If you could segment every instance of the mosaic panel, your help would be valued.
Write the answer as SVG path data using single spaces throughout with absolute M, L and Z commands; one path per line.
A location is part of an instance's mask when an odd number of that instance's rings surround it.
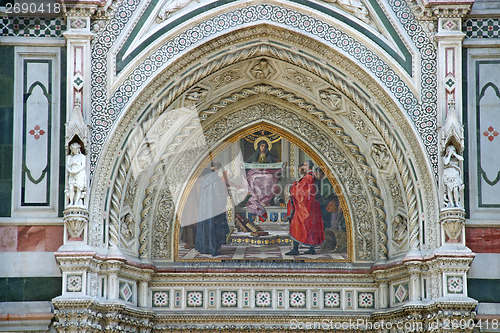
M 476 18 L 465 20 L 463 27 L 463 31 L 468 39 L 500 38 L 500 18 Z
M 38 18 L 30 17 L 32 18 L 14 17 L 0 17 L 0 30 L 2 36 L 23 37 L 61 37 L 67 28 L 65 24 L 65 21 L 59 18 Z
M 386 85 L 407 111 L 410 118 L 415 124 L 430 156 L 433 167 L 437 172 L 436 102 L 436 49 L 404 1 L 394 0 L 390 2 L 398 18 L 421 53 L 422 59 L 422 89 L 424 102 L 421 106 L 410 90 L 396 73 L 378 56 L 352 37 L 321 21 L 293 10 L 269 5 L 249 6 L 219 15 L 188 30 L 170 40 L 153 53 L 128 76 L 121 87 L 111 96 L 109 103 L 105 103 L 107 62 L 106 54 L 137 6 L 138 2 L 130 0 L 122 3 L 111 22 L 96 40 L 92 47 L 93 67 L 92 97 L 93 101 L 93 124 L 91 169 L 93 173 L 98 158 L 109 131 L 116 119 L 135 93 L 139 91 L 147 79 L 156 73 L 163 64 L 189 47 L 200 44 L 206 39 L 223 31 L 245 24 L 265 20 L 297 29 L 308 35 L 313 35 L 348 54 L 377 76 L 384 85 Z
M 174 293 L 174 298 L 173 303 L 175 308 L 181 308 L 182 306 L 182 291 L 178 290 L 175 290 Z
M 318 308 L 319 306 L 319 292 L 317 291 L 311 291 L 311 308 Z
M 280 290 L 278 291 L 277 292 L 277 308 L 284 308 L 285 306 L 285 292 L 281 290 Z
M 256 291 L 255 294 L 255 306 L 258 307 L 271 307 L 272 305 L 272 293 L 269 291 Z
M 222 291 L 221 294 L 221 307 L 237 307 L 238 301 L 238 292 L 236 291 Z
M 119 299 L 129 302 L 133 302 L 134 292 L 134 288 L 132 284 L 127 282 L 119 282 Z
M 218 293 L 214 290 L 209 290 L 207 291 L 207 295 L 208 301 L 207 299 L 208 305 L 207 303 L 208 308 L 216 308 L 217 305 L 216 300 L 217 302 L 216 293 Z
M 394 304 L 398 304 L 407 301 L 409 298 L 409 287 L 408 283 L 400 283 L 402 284 L 397 284 L 393 286 L 394 298 Z
M 186 306 L 189 307 L 203 307 L 203 291 L 188 291 L 186 294 Z
M 167 291 L 153 291 L 152 296 L 152 306 L 155 307 L 169 307 L 169 292 Z
M 66 285 L 66 291 L 69 292 L 82 292 L 83 286 L 83 277 L 80 273 L 80 275 L 69 275 L 67 276 Z
M 345 294 L 345 309 L 354 309 L 354 291 L 346 291 Z
M 52 134 L 50 130 L 53 126 L 52 121 L 52 101 L 53 65 L 53 60 L 29 59 L 23 59 L 23 71 L 24 75 L 23 82 L 23 134 L 22 173 L 21 206 L 50 206 L 51 178 L 51 163 L 52 157 L 51 148 Z
M 500 199 L 497 194 L 500 189 L 500 169 L 499 165 L 500 147 L 500 138 L 499 134 L 500 130 L 500 80 L 495 75 L 496 69 L 500 63 L 498 60 L 477 61 L 476 68 L 476 109 L 474 109 L 476 125 L 476 138 L 471 138 L 477 140 L 477 157 L 478 193 L 477 198 L 479 207 L 487 207 L 496 208 L 500 207 Z
M 446 276 L 446 281 L 447 293 L 450 294 L 463 294 L 464 292 L 463 277 L 461 276 Z
M 358 308 L 375 308 L 375 293 L 373 292 L 359 292 L 358 295 Z
M 250 291 L 246 290 L 247 291 L 243 291 L 243 296 L 242 298 L 243 304 L 242 304 L 244 308 L 249 308 L 250 306 Z
M 291 291 L 289 297 L 289 304 L 291 308 L 305 308 L 306 304 L 307 296 L 305 291 Z
M 325 292 L 323 297 L 324 301 L 324 308 L 340 308 L 341 306 L 341 293 L 339 292 Z

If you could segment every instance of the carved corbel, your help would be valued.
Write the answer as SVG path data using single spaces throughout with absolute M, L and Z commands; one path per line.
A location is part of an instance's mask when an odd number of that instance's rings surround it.
M 465 229 L 465 211 L 461 208 L 456 208 L 452 209 L 446 209 L 440 213 L 440 217 L 442 229 L 442 243 L 448 245 L 458 245 L 465 246 L 465 239 L 464 235 Z
M 86 229 L 89 219 L 89 215 L 88 211 L 84 208 L 80 207 L 69 207 L 65 209 L 63 219 L 65 228 L 65 232 L 64 243 L 73 242 L 86 242 Z

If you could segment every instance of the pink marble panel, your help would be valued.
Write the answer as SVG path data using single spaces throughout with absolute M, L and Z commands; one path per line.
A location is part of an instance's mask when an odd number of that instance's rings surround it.
M 45 251 L 53 252 L 58 250 L 63 244 L 64 227 L 62 226 L 49 226 L 51 227 L 46 227 L 45 238 L 46 238 L 45 245 Z
M 46 226 L 21 226 L 18 230 L 18 242 L 17 251 L 21 252 L 36 251 L 45 251 L 45 240 Z
M 18 228 L 15 226 L 3 226 L 1 227 L 0 228 L 0 252 L 13 252 L 17 251 Z

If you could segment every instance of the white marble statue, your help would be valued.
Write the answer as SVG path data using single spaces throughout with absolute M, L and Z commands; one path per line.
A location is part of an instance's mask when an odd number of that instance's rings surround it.
M 75 142 L 70 145 L 70 153 L 67 157 L 66 164 L 66 169 L 68 173 L 68 186 L 66 195 L 69 201 L 68 206 L 83 206 L 83 200 L 85 196 L 86 186 L 86 160 L 85 156 L 81 153 L 80 149 L 81 147 L 79 143 Z
M 446 187 L 445 189 L 444 200 L 447 207 L 461 207 L 460 202 L 460 190 L 464 187 L 462 180 L 461 174 L 461 170 L 459 166 L 459 161 L 463 161 L 463 157 L 458 154 L 454 145 L 450 144 L 450 145 L 446 147 L 445 155 L 443 160 L 444 164 L 443 179 L 443 183 Z
M 348 12 L 353 14 L 364 22 L 368 24 L 371 22 L 370 16 L 365 4 L 364 5 L 363 1 L 357 0 L 323 0 L 324 2 L 331 3 L 335 3 L 339 5 L 340 7 Z
M 157 22 L 161 22 L 169 18 L 172 14 L 173 13 L 183 8 L 193 1 L 191 0 L 170 0 L 165 3 L 165 4 L 162 9 L 159 13 L 157 17 Z M 196 1 L 199 2 L 198 0 Z

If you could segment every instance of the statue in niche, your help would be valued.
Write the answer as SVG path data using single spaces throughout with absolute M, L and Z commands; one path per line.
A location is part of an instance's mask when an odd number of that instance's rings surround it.
M 127 214 L 124 218 L 120 227 L 120 232 L 123 237 L 126 241 L 130 241 L 133 237 L 133 230 L 135 223 L 135 222 L 131 214 Z
M 397 243 L 397 244 L 401 244 L 406 237 L 407 235 L 407 222 L 405 218 L 401 215 L 396 215 L 393 220 L 392 225 L 392 235 L 393 241 Z
M 332 110 L 339 110 L 341 106 L 341 102 L 342 102 L 341 96 L 332 89 L 325 89 L 327 90 L 320 91 L 319 95 L 323 103 L 330 106 Z
M 264 79 L 268 78 L 274 73 L 274 69 L 272 67 L 268 62 L 266 59 L 260 59 L 257 64 L 252 67 L 251 72 L 253 76 L 257 79 Z
M 444 167 L 443 176 L 443 183 L 445 187 L 444 201 L 447 207 L 461 207 L 460 202 L 460 191 L 464 186 L 461 175 L 461 170 L 459 166 L 459 162 L 463 161 L 463 157 L 458 154 L 454 145 L 451 144 L 446 147 L 445 154 L 443 160 Z
M 86 160 L 85 156 L 81 152 L 81 145 L 77 142 L 73 142 L 70 146 L 70 153 L 67 157 L 66 162 L 66 169 L 68 173 L 68 186 L 66 193 L 69 202 L 68 206 L 84 206 L 83 201 L 85 197 L 86 191 Z
M 381 144 L 373 144 L 372 148 L 372 152 L 371 155 L 375 162 L 378 168 L 384 170 L 386 169 L 390 161 L 390 156 L 386 146 Z

